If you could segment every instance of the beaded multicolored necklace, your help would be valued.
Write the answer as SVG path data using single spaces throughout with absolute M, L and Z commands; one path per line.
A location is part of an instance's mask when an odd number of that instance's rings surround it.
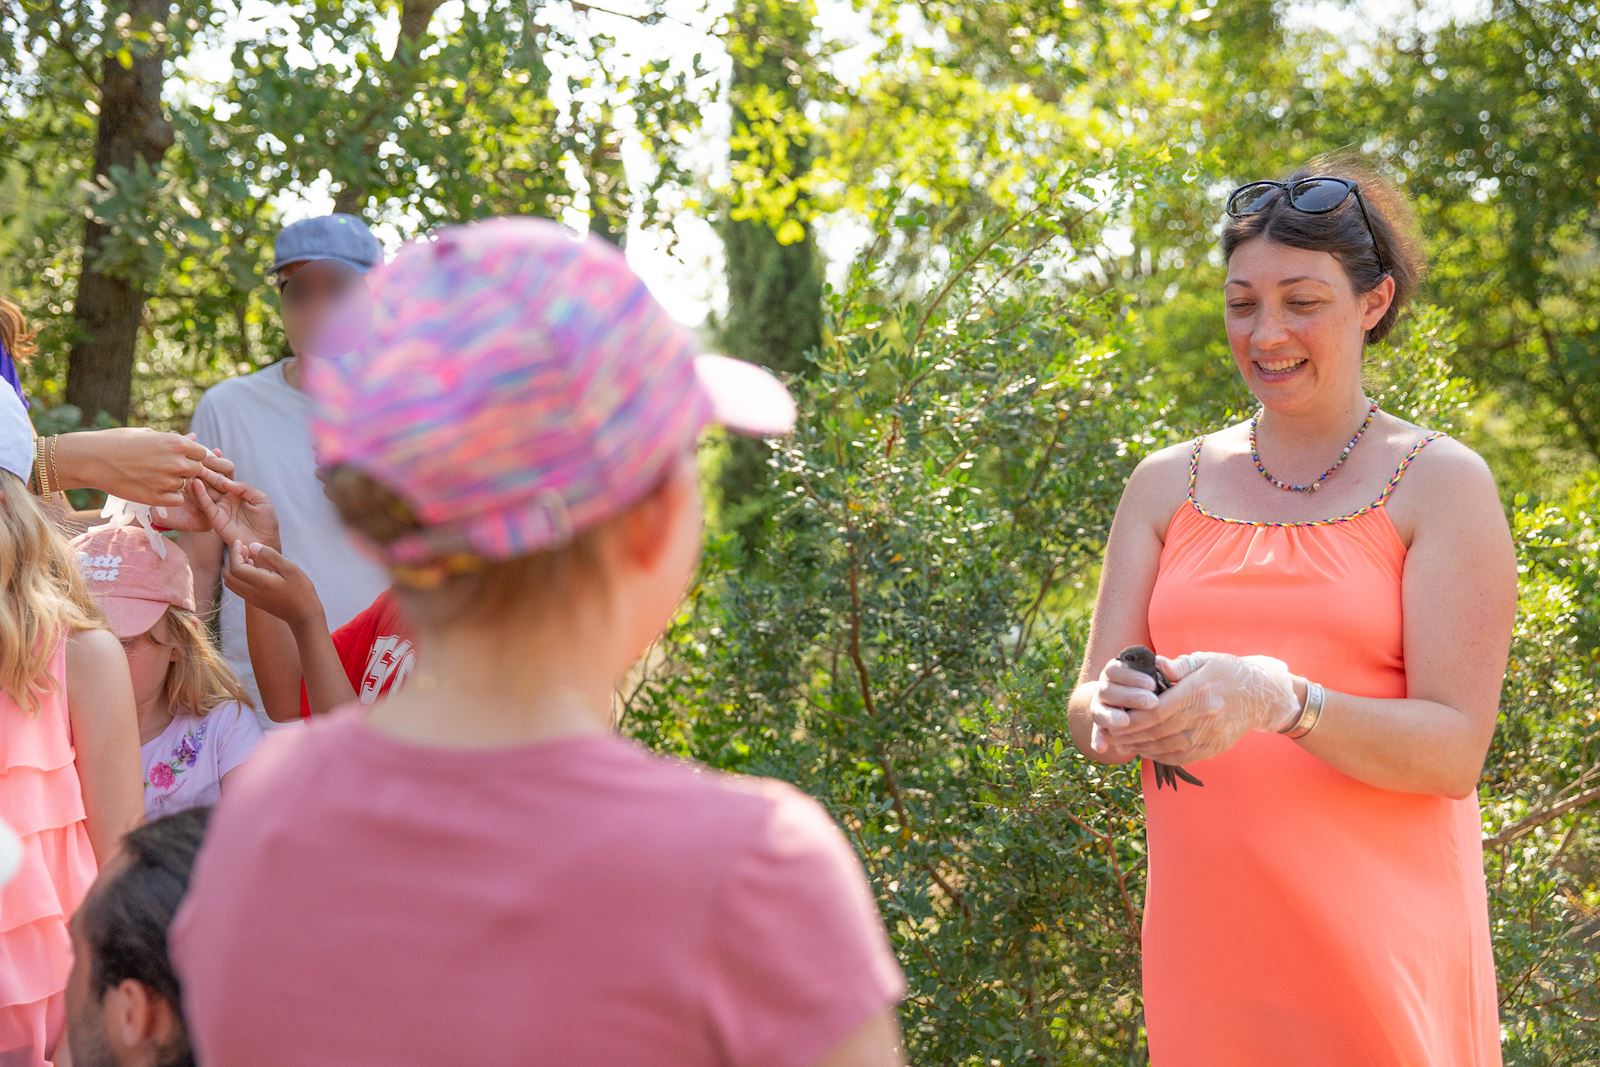
M 1251 418 L 1249 428 L 1249 443 L 1252 458 L 1259 473 L 1274 486 L 1285 491 L 1300 493 L 1312 493 L 1341 467 L 1374 420 L 1380 406 L 1375 401 L 1369 408 L 1365 420 L 1344 448 L 1335 463 L 1310 484 L 1285 483 L 1274 477 L 1265 467 L 1260 457 L 1257 442 L 1257 426 L 1264 409 L 1259 409 Z

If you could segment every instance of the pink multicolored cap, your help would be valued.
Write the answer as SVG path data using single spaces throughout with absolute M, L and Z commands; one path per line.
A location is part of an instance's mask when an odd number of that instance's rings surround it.
M 407 503 L 426 529 L 388 546 L 382 554 L 391 564 L 414 564 L 465 551 L 487 559 L 508 559 L 560 545 L 574 534 L 614 517 L 644 496 L 710 424 L 756 437 L 787 433 L 795 423 L 795 406 L 784 385 L 764 368 L 700 352 L 692 333 L 669 316 L 613 245 L 544 220 L 512 218 L 448 228 L 431 240 L 413 242 L 369 277 L 370 296 L 361 290 L 338 312 L 307 358 L 303 378 L 314 403 L 313 435 L 323 467 L 352 466 L 382 484 Z
M 115 635 L 122 639 L 136 637 L 152 629 L 170 605 L 193 612 L 195 608 L 192 574 L 185 553 L 173 547 L 164 557 L 158 553 L 144 527 L 135 524 L 116 527 L 103 527 L 83 533 L 70 542 L 75 558 Z

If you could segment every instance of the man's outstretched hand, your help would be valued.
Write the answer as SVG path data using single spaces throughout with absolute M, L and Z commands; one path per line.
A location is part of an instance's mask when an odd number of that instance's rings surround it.
M 190 505 L 206 522 L 206 527 L 217 533 L 225 545 L 244 544 L 261 544 L 281 552 L 280 530 L 271 501 L 264 492 L 245 483 L 223 478 L 211 471 L 203 471 L 200 476 L 189 483 Z

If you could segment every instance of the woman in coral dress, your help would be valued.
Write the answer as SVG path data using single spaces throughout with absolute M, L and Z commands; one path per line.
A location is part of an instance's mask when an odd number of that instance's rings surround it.
M 1157 1067 L 1180 1064 L 1482 1067 L 1501 1063 L 1476 785 L 1495 725 L 1515 606 L 1515 552 L 1490 472 L 1467 447 L 1384 412 L 1363 392 L 1362 350 L 1389 333 L 1422 268 L 1403 203 L 1390 187 L 1348 162 L 1333 160 L 1281 182 L 1252 183 L 1228 199 L 1226 321 L 1233 358 L 1261 408 L 1254 419 L 1146 458 L 1129 481 L 1112 530 L 1087 661 L 1071 707 L 1075 741 L 1092 758 L 1112 763 L 1142 757 L 1150 864 L 1142 949 L 1150 1058 Z M 1114 659 L 1124 645 L 1153 646 L 1173 687 L 1157 698 L 1154 683 Z M 1204 784 L 1160 788 L 1151 764 L 1181 765 Z

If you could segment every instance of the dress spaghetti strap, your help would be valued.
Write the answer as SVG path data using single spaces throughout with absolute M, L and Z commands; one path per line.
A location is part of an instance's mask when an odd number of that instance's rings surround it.
M 1205 438 L 1202 434 L 1193 441 L 1189 463 L 1189 470 L 1187 496 L 1188 501 L 1199 508 L 1196 498 L 1196 489 L 1200 456 Z
M 1400 483 L 1411 464 L 1422 451 L 1434 440 L 1448 436 L 1444 431 L 1434 431 L 1419 439 L 1407 453 L 1380 495 L 1368 509 L 1383 506 Z

